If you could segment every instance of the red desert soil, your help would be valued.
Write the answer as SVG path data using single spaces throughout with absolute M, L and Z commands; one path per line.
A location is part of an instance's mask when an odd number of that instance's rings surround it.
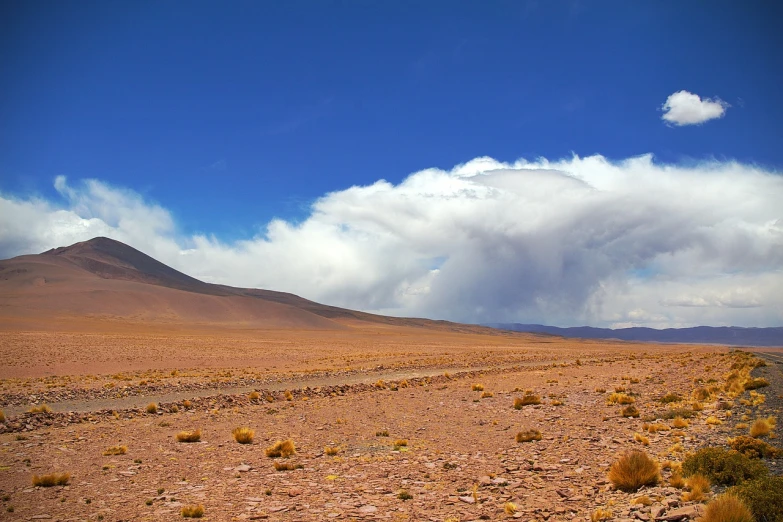
M 202 505 L 207 520 L 326 520 L 449 521 L 522 519 L 527 520 L 588 520 L 598 507 L 612 512 L 610 518 L 646 521 L 681 510 L 695 516 L 701 503 L 681 500 L 682 491 L 667 485 L 671 470 L 662 470 L 662 483 L 637 493 L 620 493 L 607 480 L 607 468 L 625 449 L 640 448 L 659 461 L 681 461 L 687 452 L 708 444 L 725 446 L 726 437 L 748 432 L 738 424 L 772 413 L 756 394 L 725 392 L 725 377 L 733 365 L 748 360 L 723 348 L 576 341 L 508 333 L 444 322 L 389 318 L 320 305 L 289 294 L 215 286 L 193 280 L 124 245 L 108 240 L 96 240 L 50 253 L 0 261 L 0 407 L 7 417 L 0 424 L 0 520 L 181 520 L 183 507 Z M 618 389 L 633 397 L 641 417 L 626 419 L 608 398 Z M 297 452 L 288 458 L 269 458 L 264 451 L 276 441 L 292 439 Z M 33 486 L 34 475 L 69 474 L 67 485 Z M 240 426 L 255 430 L 251 444 L 236 443 L 231 432 Z M 709 383 L 715 388 L 697 409 L 691 393 Z M 516 442 L 516 434 L 529 428 L 541 431 L 541 440 Z M 669 410 L 691 416 L 686 427 L 674 428 Z M 514 408 L 514 401 L 528 393 L 539 396 L 540 403 Z M 199 442 L 177 442 L 179 432 L 200 430 Z M 779 379 L 780 367 L 772 364 L 757 371 Z M 683 400 L 664 405 L 661 396 L 675 392 Z M 651 433 L 643 428 L 656 421 L 669 427 Z M 642 494 L 653 500 L 650 506 L 631 503 Z M 27 413 L 46 402 L 52 412 Z

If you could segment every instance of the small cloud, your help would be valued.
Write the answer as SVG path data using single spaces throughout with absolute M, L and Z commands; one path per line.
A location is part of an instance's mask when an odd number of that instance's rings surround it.
M 707 98 L 702 99 L 697 95 L 684 90 L 674 93 L 668 97 L 666 101 L 662 106 L 663 114 L 662 119 L 671 124 L 678 126 L 693 125 L 697 125 L 713 119 L 717 119 L 723 117 L 727 109 L 730 105 L 717 97 L 713 99 Z

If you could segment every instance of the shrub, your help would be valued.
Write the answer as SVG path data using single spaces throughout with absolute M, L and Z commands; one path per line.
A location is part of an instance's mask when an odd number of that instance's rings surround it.
M 542 435 L 540 431 L 536 429 L 528 429 L 523 431 L 518 432 L 516 436 L 516 442 L 520 443 L 525 442 L 538 441 L 542 439 Z
M 398 493 L 397 498 L 404 501 L 412 499 L 414 497 L 406 490 L 402 490 Z
M 752 378 L 744 383 L 744 390 L 753 390 L 764 387 L 769 386 L 769 382 L 763 378 Z
M 288 439 L 284 441 L 278 441 L 273 445 L 267 448 L 265 452 L 267 457 L 274 458 L 278 458 L 283 457 L 287 458 L 296 453 L 295 445 L 291 439 Z
M 292 401 L 294 398 L 292 392 L 288 390 L 285 390 L 284 395 L 285 399 L 288 401 Z
M 516 514 L 518 508 L 516 504 L 512 502 L 509 501 L 504 503 L 504 512 L 508 515 L 512 515 Z
M 489 398 L 493 397 L 493 393 L 488 391 L 484 391 L 481 396 L 481 398 Z
M 522 398 L 518 397 L 514 399 L 513 407 L 516 409 L 520 409 L 527 405 L 537 405 L 541 403 L 540 396 L 530 393 L 525 393 Z
M 32 486 L 49 487 L 57 485 L 66 486 L 70 480 L 70 474 L 66 473 L 51 473 L 43 476 L 34 475 L 32 479 Z
M 154 414 L 157 413 L 158 409 L 157 405 L 154 403 L 149 403 L 146 407 L 146 412 L 150 414 Z
M 722 494 L 707 505 L 704 515 L 698 520 L 701 522 L 755 522 L 750 510 L 743 501 L 733 495 L 727 494 Z
M 708 425 L 718 425 L 723 424 L 721 420 L 714 416 L 709 416 L 704 422 Z
M 397 449 L 408 446 L 408 440 L 406 439 L 397 439 L 394 444 L 395 449 Z
M 666 404 L 674 402 L 681 402 L 684 398 L 678 394 L 670 392 L 660 398 L 660 402 Z
M 745 435 L 741 435 L 728 440 L 730 447 L 752 459 L 767 458 L 775 458 L 780 455 L 780 450 L 763 441 Z
M 190 409 L 192 406 L 192 402 L 189 400 L 184 400 L 182 403 L 183 408 L 188 409 Z
M 260 398 L 260 394 L 256 391 L 252 391 L 249 395 L 248 397 L 250 401 L 258 401 Z
M 633 492 L 644 486 L 651 486 L 657 484 L 660 479 L 658 464 L 643 451 L 637 450 L 632 450 L 625 453 L 615 462 L 611 466 L 608 477 L 617 489 L 628 492 Z
M 694 400 L 700 401 L 704 401 L 710 399 L 712 395 L 709 390 L 703 387 L 698 387 L 692 392 L 692 396 Z
M 772 423 L 767 419 L 757 419 L 751 427 L 750 432 L 751 437 L 755 438 L 768 436 L 772 430 Z
M 636 400 L 632 397 L 623 393 L 616 393 L 611 394 L 607 399 L 607 404 L 633 404 Z
M 730 485 L 738 484 L 746 480 L 762 477 L 766 475 L 768 470 L 759 460 L 752 460 L 746 456 L 734 450 L 728 450 L 716 447 L 706 447 L 700 449 L 694 454 L 688 456 L 683 462 L 682 468 L 686 477 L 696 474 L 702 474 L 715 484 Z
M 680 417 L 684 419 L 688 419 L 695 416 L 695 411 L 702 411 L 696 409 L 695 404 L 692 409 L 684 408 L 675 408 L 668 410 L 662 414 L 661 413 L 661 418 L 666 419 L 673 419 L 677 417 Z
M 41 404 L 40 406 L 36 406 L 32 407 L 27 411 L 30 413 L 36 414 L 39 413 L 48 413 L 52 412 L 51 408 L 46 404 Z
M 728 490 L 729 493 L 735 495 L 743 501 L 749 507 L 757 522 L 783 522 L 783 477 L 777 476 L 768 476 L 758 479 L 745 482 Z
M 669 480 L 670 486 L 680 489 L 685 487 L 686 483 L 681 474 L 676 472 L 671 475 Z
M 591 522 L 600 522 L 612 518 L 613 514 L 611 510 L 603 509 L 604 508 L 599 508 L 592 512 L 590 518 Z
M 484 390 L 484 386 L 481 384 L 473 384 L 472 387 L 472 391 L 482 391 Z
M 688 421 L 679 416 L 674 418 L 673 423 L 674 427 L 679 429 L 683 428 L 687 428 L 689 425 Z
M 254 430 L 247 427 L 238 427 L 231 431 L 235 441 L 241 444 L 248 444 L 252 443 L 254 435 Z
M 389 433 L 388 430 L 378 430 L 380 431 L 376 431 L 376 437 L 389 437 Z
M 651 424 L 645 424 L 641 427 L 650 433 L 656 433 L 659 431 L 668 431 L 671 429 L 668 425 L 661 423 L 655 423 Z
M 291 462 L 275 461 L 274 463 L 274 467 L 276 471 L 287 471 L 299 469 L 303 469 L 304 466 L 300 464 L 295 464 Z
M 204 513 L 204 509 L 203 505 L 190 505 L 182 507 L 181 512 L 182 517 L 187 518 L 199 518 L 203 517 Z
M 333 456 L 338 454 L 340 450 L 339 447 L 327 446 L 324 449 L 324 454 L 328 455 L 329 456 Z
M 126 454 L 127 450 L 127 446 L 113 446 L 106 449 L 103 453 L 104 456 L 118 455 L 122 455 Z
M 190 443 L 199 442 L 201 438 L 201 433 L 199 429 L 192 431 L 183 431 L 179 432 L 176 436 L 177 441 L 186 443 Z
M 653 502 L 650 498 L 649 496 L 643 495 L 633 500 L 631 503 L 636 505 L 651 506 Z
M 622 416 L 627 418 L 629 417 L 636 418 L 640 416 L 640 413 L 638 409 L 633 405 L 628 405 L 621 410 L 621 414 Z
M 710 482 L 708 478 L 701 474 L 694 474 L 685 481 L 686 486 L 689 491 L 683 497 L 684 502 L 691 501 L 700 502 L 704 500 L 706 494 L 710 489 Z
M 634 440 L 641 443 L 646 446 L 650 444 L 649 438 L 639 433 L 634 433 Z

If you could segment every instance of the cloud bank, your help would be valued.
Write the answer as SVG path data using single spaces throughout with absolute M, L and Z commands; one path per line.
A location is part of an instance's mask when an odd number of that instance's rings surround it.
M 471 322 L 536 322 L 559 325 L 591 324 L 598 326 L 690 326 L 695 324 L 762 326 L 783 324 L 783 176 L 757 167 L 730 162 L 684 166 L 656 164 L 650 155 L 613 162 L 599 156 L 506 163 L 481 157 L 447 170 L 431 169 L 416 172 L 396 186 L 383 180 L 330 193 L 317 200 L 302 223 L 272 220 L 258 236 L 228 243 L 209 235 L 182 236 L 168 211 L 133 192 L 94 180 L 69 183 L 64 177 L 55 180 L 61 201 L 0 195 L 0 258 L 36 252 L 102 235 L 121 240 L 184 272 L 209 282 L 286 291 L 329 304 L 396 315 L 421 316 Z
M 697 125 L 713 119 L 717 119 L 723 117 L 729 105 L 729 104 L 717 98 L 713 99 L 706 98 L 702 99 L 697 95 L 684 90 L 673 93 L 668 97 L 666 101 L 661 107 L 664 112 L 662 119 L 671 124 L 676 126 Z

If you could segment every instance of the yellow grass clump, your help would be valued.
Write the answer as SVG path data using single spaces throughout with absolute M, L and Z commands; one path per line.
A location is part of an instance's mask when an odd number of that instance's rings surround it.
M 704 422 L 708 425 L 718 425 L 723 424 L 721 420 L 714 416 L 709 416 Z
M 520 409 L 525 406 L 530 405 L 537 405 L 541 403 L 540 396 L 536 395 L 531 392 L 527 392 L 521 398 L 517 396 L 514 400 L 513 407 L 516 409 Z
M 324 454 L 325 454 L 329 456 L 333 456 L 338 454 L 340 450 L 339 447 L 333 446 L 326 446 L 324 449 Z
M 288 439 L 284 441 L 278 441 L 274 444 L 266 449 L 265 453 L 267 457 L 274 458 L 278 458 L 283 457 L 287 458 L 296 453 L 296 449 L 294 443 L 291 439 Z
M 691 501 L 696 502 L 702 502 L 705 498 L 705 494 L 710 491 L 710 482 L 708 478 L 702 474 L 697 473 L 689 477 L 685 482 L 685 484 L 688 490 L 682 497 L 683 501 L 687 502 Z
M 634 433 L 634 440 L 637 442 L 641 443 L 646 446 L 650 444 L 649 438 L 639 433 Z
M 754 522 L 754 518 L 750 510 L 744 502 L 735 496 L 728 494 L 723 494 L 715 499 L 707 505 L 704 515 L 699 520 L 699 522 Z
M 751 437 L 756 438 L 765 437 L 769 436 L 772 431 L 773 426 L 773 422 L 768 419 L 757 419 L 753 424 L 750 429 L 750 433 Z
M 505 502 L 504 505 L 504 512 L 508 515 L 512 515 L 516 514 L 517 510 L 518 509 L 516 504 L 512 502 Z
M 671 474 L 669 481 L 669 485 L 675 488 L 680 489 L 685 488 L 686 483 L 681 474 L 677 472 Z
M 41 404 L 40 406 L 36 406 L 32 407 L 27 411 L 30 413 L 35 413 L 33 414 L 42 413 L 48 413 L 52 412 L 51 408 L 46 404 Z
M 647 455 L 644 451 L 638 450 L 630 450 L 622 455 L 611 465 L 608 477 L 617 489 L 628 492 L 632 492 L 636 491 L 643 486 L 652 486 L 658 483 L 660 479 L 658 463 Z
M 408 440 L 406 439 L 397 439 L 394 444 L 394 446 L 398 448 L 401 447 L 407 447 L 408 445 Z
M 484 390 L 484 386 L 481 384 L 473 384 L 472 387 L 472 391 L 482 391 Z
M 628 405 L 621 410 L 621 416 L 628 418 L 636 418 L 640 416 L 639 410 L 633 405 Z
M 192 431 L 183 431 L 179 432 L 176 436 L 177 441 L 185 443 L 190 443 L 199 442 L 201 438 L 201 431 L 199 429 Z
M 154 403 L 149 403 L 146 407 L 146 412 L 150 414 L 154 414 L 157 413 L 158 409 L 157 405 Z
M 633 404 L 636 400 L 632 397 L 623 393 L 619 393 L 615 392 L 610 395 L 607 399 L 607 404 Z
M 652 424 L 643 424 L 642 429 L 647 431 L 650 433 L 656 433 L 659 431 L 668 431 L 671 429 L 668 425 L 661 423 L 654 423 Z
M 673 421 L 673 426 L 676 428 L 686 428 L 689 426 L 689 422 L 681 417 L 676 417 Z
M 256 391 L 252 391 L 249 395 L 248 397 L 250 401 L 258 401 L 260 398 L 260 394 Z
M 302 469 L 304 466 L 300 464 L 294 464 L 293 462 L 281 461 L 274 461 L 274 467 L 276 471 L 287 471 L 299 469 Z
M 251 428 L 245 427 L 236 427 L 232 432 L 235 441 L 241 444 L 248 444 L 252 443 L 255 432 Z
M 633 499 L 632 504 L 647 506 L 648 506 L 652 505 L 653 501 L 651 500 L 649 496 L 644 495 Z
M 187 518 L 199 518 L 203 517 L 204 513 L 204 509 L 203 505 L 193 505 L 183 506 L 181 509 L 181 513 L 182 517 Z
M 32 482 L 32 486 L 45 487 L 51 487 L 57 485 L 64 486 L 68 484 L 71 478 L 69 473 L 52 473 L 45 475 L 33 475 Z
M 288 401 L 292 401 L 294 398 L 292 392 L 288 390 L 285 390 L 284 395 L 285 399 Z
M 183 408 L 188 409 L 190 409 L 192 406 L 192 402 L 189 400 L 184 400 L 182 403 Z
M 610 519 L 613 517 L 612 511 L 603 508 L 599 508 L 592 512 L 590 518 L 592 522 L 599 522 Z
M 103 453 L 104 456 L 121 455 L 126 454 L 127 450 L 127 446 L 121 445 L 123 446 L 117 445 L 119 446 L 113 446 L 106 449 Z
M 481 398 L 489 398 L 493 397 L 493 393 L 488 391 L 483 391 L 485 392 L 482 392 Z
M 528 429 L 523 431 L 518 432 L 516 436 L 516 442 L 520 443 L 525 442 L 538 441 L 542 439 L 542 435 L 540 431 L 536 429 Z

